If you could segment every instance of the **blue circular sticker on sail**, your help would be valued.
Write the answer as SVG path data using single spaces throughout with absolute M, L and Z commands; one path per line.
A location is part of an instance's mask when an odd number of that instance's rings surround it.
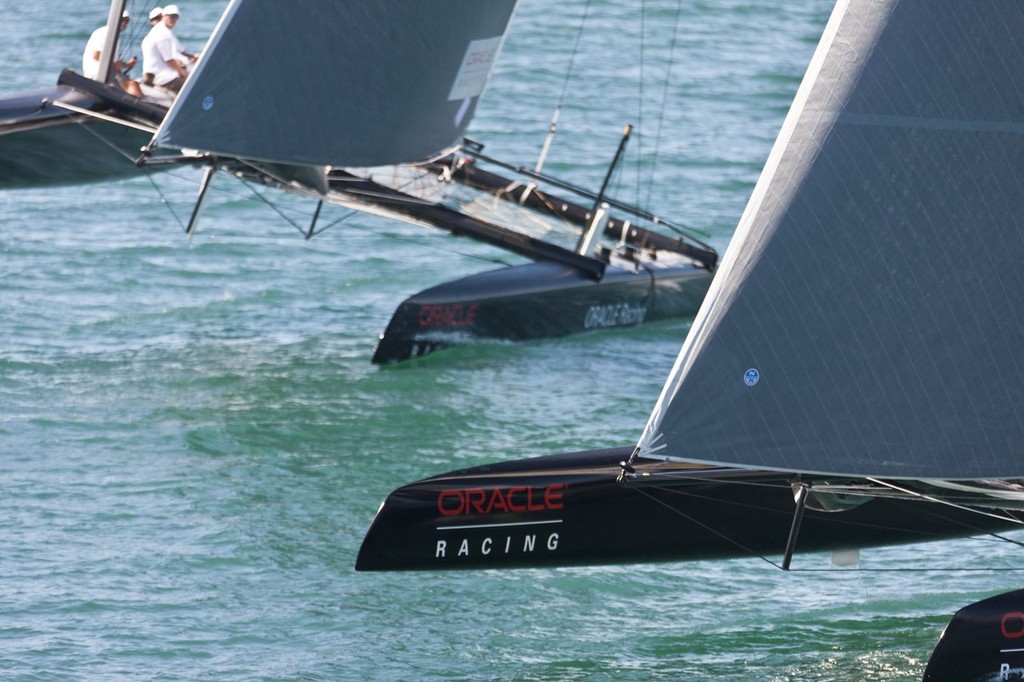
M 757 384 L 760 378 L 760 375 L 758 370 L 754 368 L 749 368 L 744 374 L 744 383 L 748 386 L 753 386 Z
M 211 95 L 207 95 L 202 101 L 202 106 L 203 110 L 208 111 L 214 106 L 214 97 Z

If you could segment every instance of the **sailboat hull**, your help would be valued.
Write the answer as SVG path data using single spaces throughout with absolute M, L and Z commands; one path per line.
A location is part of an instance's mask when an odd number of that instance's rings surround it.
M 134 176 L 142 172 L 133 160 L 140 155 L 140 148 L 151 140 L 152 133 L 134 126 L 155 127 L 164 111 L 160 107 L 132 98 L 117 88 L 92 81 L 72 72 L 64 71 L 57 86 L 0 96 L 0 189 L 42 187 L 97 182 Z M 55 103 L 64 104 L 124 120 L 126 124 L 94 117 L 62 108 Z
M 7 131 L 0 128 L 0 189 L 39 187 L 91 183 L 134 176 L 141 172 L 128 155 L 136 155 L 150 137 L 142 132 L 107 122 L 83 120 L 79 115 L 72 120 L 58 121 L 33 127 Z
M 791 475 L 645 460 L 636 462 L 637 483 L 624 486 L 617 481 L 621 461 L 630 456 L 631 446 L 542 457 L 471 468 L 429 478 L 394 491 L 382 505 L 362 544 L 356 563 L 356 570 L 430 570 L 544 567 L 697 560 L 782 555 L 786 548 L 795 509 Z M 847 501 L 842 511 L 805 510 L 796 546 L 798 552 L 839 550 L 967 536 L 1018 526 L 1013 523 L 948 506 L 897 499 L 865 498 Z
M 922 682 L 961 682 L 965 680 L 1020 680 L 1024 675 L 1024 650 L 1021 646 L 1024 635 L 1024 589 L 992 596 L 958 610 L 944 630 L 923 674 Z
M 673 262 L 652 263 L 640 268 L 609 265 L 601 279 L 596 280 L 572 266 L 549 262 L 531 263 L 478 274 L 430 288 L 404 301 L 396 311 L 382 336 L 373 358 L 374 363 L 398 362 L 446 347 L 479 339 L 500 339 L 514 341 L 557 337 L 594 330 L 637 326 L 645 322 L 695 315 L 707 291 L 713 273 L 684 258 L 674 258 Z

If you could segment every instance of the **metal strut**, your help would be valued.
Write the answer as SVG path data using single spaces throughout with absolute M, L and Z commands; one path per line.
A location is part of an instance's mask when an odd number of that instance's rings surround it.
M 211 165 L 206 168 L 201 184 L 198 197 L 186 229 L 186 234 L 191 238 L 198 222 L 213 176 L 216 171 L 215 167 Z
M 800 483 L 795 496 L 796 507 L 794 514 L 782 564 L 782 570 L 789 570 L 789 569 L 803 517 L 809 492 L 809 486 L 803 483 Z
M 609 167 L 600 189 L 595 198 L 595 202 L 591 214 L 591 223 L 581 236 L 576 246 L 576 252 L 585 255 L 585 250 L 590 244 L 601 225 L 601 220 L 606 217 L 608 211 L 600 212 L 604 199 L 604 194 L 615 172 L 624 152 L 632 131 L 632 124 L 627 124 L 625 128 L 616 153 Z
M 324 202 L 322 198 L 317 202 L 317 206 L 313 215 L 308 231 L 306 232 L 305 239 L 310 240 L 314 235 L 314 230 Z

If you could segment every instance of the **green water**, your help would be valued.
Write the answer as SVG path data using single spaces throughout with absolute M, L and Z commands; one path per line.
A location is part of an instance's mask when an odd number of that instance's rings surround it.
M 798 572 L 783 574 L 759 559 L 717 563 L 455 574 L 356 574 L 352 567 L 363 534 L 385 494 L 398 485 L 450 469 L 498 460 L 633 442 L 638 437 L 687 328 L 682 322 L 519 345 L 488 343 L 447 351 L 401 367 L 376 368 L 369 363 L 376 337 L 402 298 L 451 278 L 493 267 L 494 251 L 414 227 L 363 217 L 349 218 L 307 243 L 275 213 L 229 180 L 221 183 L 191 243 L 148 178 L 101 185 L 0 193 L 0 668 L 5 679 L 306 680 L 390 679 L 643 680 L 907 680 L 917 678 L 948 616 L 965 603 L 1018 585 L 1015 573 L 878 569 L 1013 569 L 1018 555 L 1002 543 L 969 541 L 865 552 L 859 572 L 830 570 L 827 556 L 798 557 Z M 650 2 L 642 23 L 635 2 L 594 1 L 548 170 L 580 183 L 598 184 L 626 121 L 641 125 L 631 168 L 621 175 L 620 196 L 711 232 L 713 244 L 724 249 L 827 18 L 830 3 Z M 585 2 L 524 0 L 472 131 L 496 157 L 533 163 L 559 93 Z M 75 65 L 90 30 L 104 18 L 107 8 L 42 0 L 3 9 L 4 91 L 49 85 L 63 65 Z M 223 7 L 220 0 L 194 0 L 184 5 L 178 31 L 189 48 L 199 44 Z M 154 179 L 176 215 L 188 215 L 198 176 L 187 172 Z M 281 197 L 290 215 L 309 216 L 313 207 Z M 655 77 L 671 56 L 675 64 L 667 91 Z M 645 62 L 644 108 L 636 104 L 640 56 Z M 678 4 L 683 31 L 674 49 L 670 40 Z M 642 54 L 632 45 L 641 30 L 654 39 Z M 323 221 L 344 217 L 332 208 Z

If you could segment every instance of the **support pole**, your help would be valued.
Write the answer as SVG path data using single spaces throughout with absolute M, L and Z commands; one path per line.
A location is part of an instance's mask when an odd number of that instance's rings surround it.
M 307 232 L 305 236 L 306 240 L 311 239 L 314 234 L 314 230 L 323 205 L 323 199 L 320 199 L 313 215 L 311 223 Z
M 208 166 L 205 171 L 201 184 L 198 197 L 186 230 L 186 234 L 191 238 L 197 225 L 213 176 L 216 171 L 213 166 Z
M 577 252 L 581 255 L 585 256 L 594 257 L 593 253 L 597 236 L 603 234 L 610 218 L 608 203 L 602 203 L 600 207 L 596 208 L 591 222 L 587 229 L 582 236 L 577 248 Z
M 809 491 L 808 486 L 801 483 L 796 493 L 796 507 L 782 564 L 782 570 L 789 570 L 801 524 L 803 515 L 806 507 L 806 502 Z
M 576 246 L 577 253 L 584 254 L 584 248 L 589 246 L 593 240 L 601 219 L 601 206 L 605 204 L 604 197 L 605 192 L 623 155 L 631 134 L 632 124 L 627 124 L 625 128 L 616 153 L 610 165 L 600 189 L 596 197 L 591 214 L 591 221 L 588 227 L 581 236 Z

